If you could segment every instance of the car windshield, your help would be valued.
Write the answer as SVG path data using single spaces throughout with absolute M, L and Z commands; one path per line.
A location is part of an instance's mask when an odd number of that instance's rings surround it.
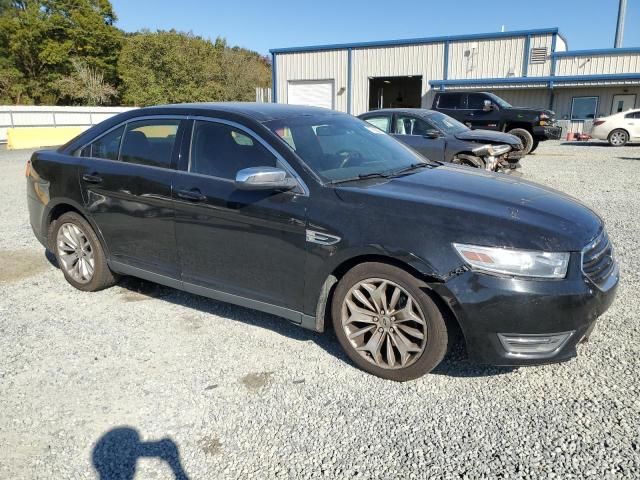
M 427 118 L 433 125 L 441 131 L 446 134 L 453 134 L 468 130 L 470 129 L 467 126 L 460 122 L 447 115 L 443 114 L 439 112 L 430 112 Z
M 336 182 L 376 175 L 389 175 L 405 170 L 434 164 L 374 126 L 354 117 L 342 114 L 328 114 L 324 115 L 307 115 L 268 122 L 264 124 L 282 138 L 324 182 Z
M 504 108 L 512 108 L 512 105 L 508 102 L 501 98 L 491 93 L 486 94 L 491 97 L 492 101 L 496 103 L 499 107 Z

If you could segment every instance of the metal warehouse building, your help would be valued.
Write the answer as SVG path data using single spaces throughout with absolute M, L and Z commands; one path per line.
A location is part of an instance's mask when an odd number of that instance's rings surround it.
M 533 30 L 452 36 L 275 49 L 271 50 L 273 65 L 273 102 L 317 105 L 357 115 L 373 109 L 392 107 L 431 107 L 434 90 L 491 91 L 517 106 L 544 107 L 555 111 L 558 119 L 572 120 L 577 128 L 585 120 L 640 106 L 640 48 L 627 48 L 569 51 L 565 38 L 554 28 Z

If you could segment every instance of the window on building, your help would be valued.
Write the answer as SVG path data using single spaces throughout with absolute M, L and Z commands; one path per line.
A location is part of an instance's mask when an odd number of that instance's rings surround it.
M 137 120 L 128 124 L 122 143 L 120 159 L 125 162 L 151 166 L 170 168 L 173 149 L 180 120 L 175 119 Z
M 366 118 L 366 122 L 367 122 L 385 132 L 389 133 L 390 129 L 390 116 L 381 116 L 379 117 L 372 117 Z
M 596 117 L 598 104 L 598 99 L 597 95 L 592 97 L 573 97 L 571 111 L 571 120 L 582 120 L 593 119 Z

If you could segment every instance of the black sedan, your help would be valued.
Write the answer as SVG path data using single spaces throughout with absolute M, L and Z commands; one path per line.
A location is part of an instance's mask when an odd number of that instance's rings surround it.
M 57 150 L 36 152 L 27 167 L 27 196 L 31 225 L 38 240 L 54 253 L 67 282 L 82 291 L 96 291 L 116 284 L 119 275 L 131 275 L 200 295 L 278 315 L 317 332 L 325 331 L 325 321 L 332 322 L 337 338 L 354 363 L 368 372 L 393 380 L 409 380 L 432 370 L 442 359 L 448 347 L 449 332 L 461 327 L 470 357 L 483 363 L 519 365 L 560 361 L 576 355 L 576 347 L 614 299 L 619 273 L 602 220 L 587 207 L 559 192 L 508 176 L 428 160 L 372 125 L 346 114 L 318 108 L 269 104 L 194 104 L 146 108 L 125 112 L 95 126 Z
M 485 130 L 472 130 L 460 122 L 442 113 L 425 109 L 410 109 L 382 109 L 360 115 L 359 118 L 364 120 L 397 138 L 431 160 L 456 163 L 494 171 L 513 169 L 521 157 L 523 147 L 519 138 L 510 134 Z

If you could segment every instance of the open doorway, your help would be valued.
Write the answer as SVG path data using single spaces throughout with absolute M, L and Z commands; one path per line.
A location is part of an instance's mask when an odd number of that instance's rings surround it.
M 369 79 L 369 110 L 373 110 L 383 108 L 421 108 L 422 76 L 397 76 L 395 77 L 373 77 Z

